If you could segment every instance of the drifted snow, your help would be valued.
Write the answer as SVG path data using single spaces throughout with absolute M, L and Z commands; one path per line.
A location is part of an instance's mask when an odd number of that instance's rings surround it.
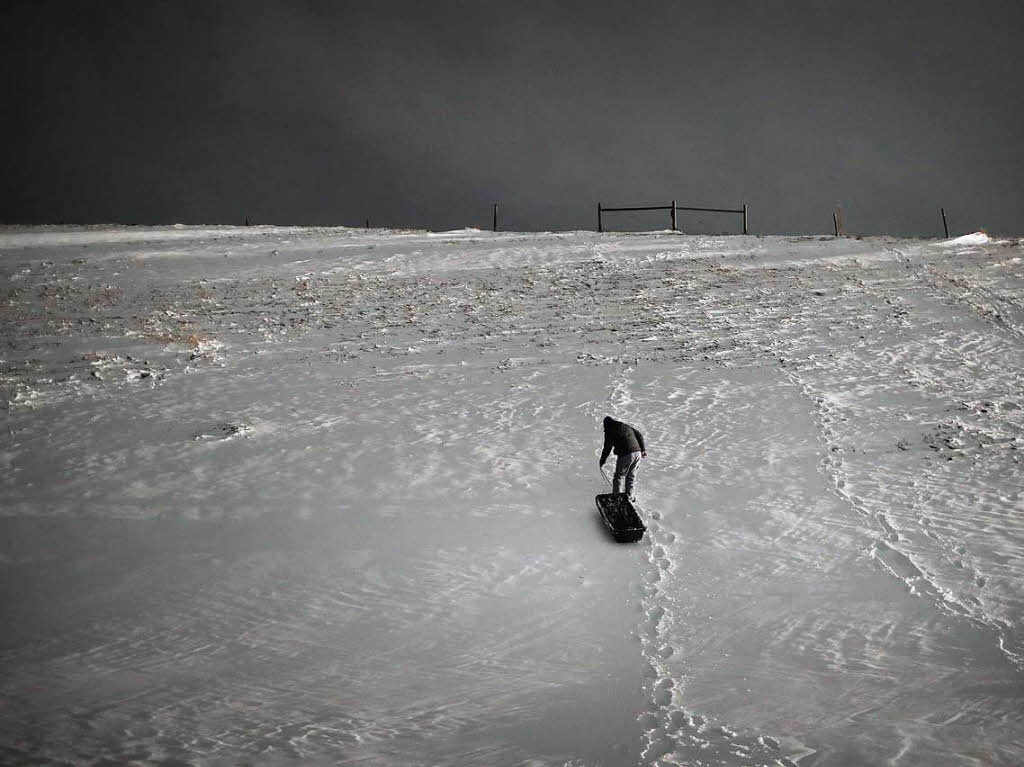
M 0 381 L 7 405 L 0 456 L 0 590 L 3 612 L 0 739 L 5 761 L 158 763 L 491 764 L 1018 764 L 1024 755 L 1024 503 L 1024 244 L 977 234 L 946 241 L 561 233 L 541 234 L 177 226 L 2 229 L 0 233 Z M 641 545 L 615 545 L 594 510 L 601 418 L 608 413 L 641 427 L 651 449 L 638 483 L 649 531 Z
M 946 240 L 943 244 L 949 246 L 984 245 L 992 242 L 986 233 L 980 232 L 975 232 Z

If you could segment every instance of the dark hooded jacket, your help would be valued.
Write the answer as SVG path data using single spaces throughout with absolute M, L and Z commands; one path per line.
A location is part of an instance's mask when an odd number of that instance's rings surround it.
M 627 424 L 609 417 L 604 418 L 604 445 L 600 460 L 603 465 L 612 449 L 617 456 L 633 452 L 645 452 L 646 449 L 643 436 L 638 430 Z

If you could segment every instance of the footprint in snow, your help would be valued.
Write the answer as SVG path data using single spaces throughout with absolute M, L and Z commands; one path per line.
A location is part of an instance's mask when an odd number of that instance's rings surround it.
M 194 435 L 193 440 L 198 441 L 221 440 L 227 440 L 239 437 L 246 437 L 253 433 L 255 429 L 251 426 L 242 424 L 224 423 L 215 426 L 205 431 L 200 432 Z

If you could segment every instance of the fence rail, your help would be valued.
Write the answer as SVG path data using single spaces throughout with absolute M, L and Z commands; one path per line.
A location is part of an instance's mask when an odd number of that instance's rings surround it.
M 598 202 L 598 232 L 603 232 L 603 212 L 625 212 L 671 210 L 671 231 L 677 231 L 676 221 L 678 211 L 688 211 L 738 214 L 742 215 L 744 235 L 748 234 L 748 207 L 746 203 L 739 209 L 685 206 L 679 206 L 674 199 L 670 205 L 616 207 L 603 207 L 602 203 Z

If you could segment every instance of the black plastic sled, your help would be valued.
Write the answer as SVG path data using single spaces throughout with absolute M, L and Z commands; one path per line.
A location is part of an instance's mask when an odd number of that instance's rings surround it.
M 597 495 L 595 500 L 602 518 L 616 541 L 621 542 L 633 542 L 642 539 L 646 528 L 634 505 L 626 493 L 609 493 Z

